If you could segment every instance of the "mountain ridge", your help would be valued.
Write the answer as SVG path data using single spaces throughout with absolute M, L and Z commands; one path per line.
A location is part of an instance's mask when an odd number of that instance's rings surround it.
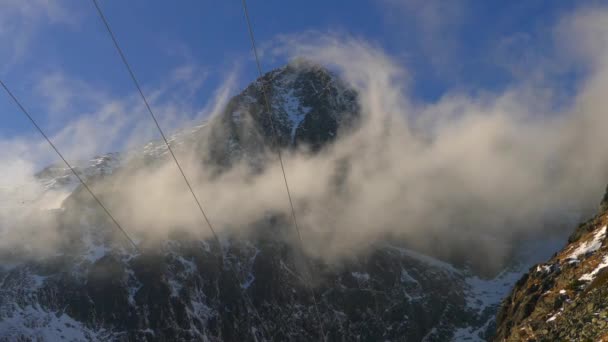
M 449 339 L 479 341 L 489 338 L 493 329 L 493 316 L 505 286 L 513 277 L 509 272 L 492 279 L 482 279 L 437 259 L 408 249 L 395 241 L 379 242 L 368 252 L 334 264 L 297 251 L 290 242 L 295 236 L 289 221 L 280 215 L 265 217 L 254 223 L 245 237 L 227 232 L 220 236 L 225 256 L 220 256 L 212 240 L 202 239 L 193 232 L 176 229 L 165 239 L 158 241 L 134 235 L 142 253 L 135 253 L 76 182 L 69 169 L 53 166 L 37 174 L 46 191 L 66 191 L 68 195 L 60 207 L 48 212 L 50 219 L 57 221 L 63 238 L 58 253 L 0 268 L 0 341 L 24 340 L 127 341 L 205 341 L 318 340 L 319 323 L 309 291 L 301 278 L 303 257 L 312 265 L 313 287 L 328 340 L 373 340 L 444 341 Z M 233 98 L 222 112 L 210 122 L 180 131 L 170 136 L 168 141 L 178 151 L 194 150 L 206 166 L 221 165 L 219 173 L 242 161 L 260 166 L 266 153 L 276 148 L 307 149 L 313 154 L 329 145 L 343 132 L 356 128 L 359 115 L 356 92 L 324 68 L 300 61 L 268 73 Z M 162 140 L 125 153 L 103 155 L 77 164 L 77 171 L 93 186 L 113 179 L 124 169 L 154 167 L 169 158 Z M 277 143 L 273 142 L 261 89 L 270 88 L 269 98 L 279 133 Z
M 558 340 L 587 341 L 608 341 L 608 240 L 606 236 L 608 221 L 607 192 L 600 205 L 597 215 L 578 226 L 568 239 L 568 244 L 547 261 L 532 267 L 516 284 L 514 288 L 504 301 L 498 315 L 498 327 L 495 341 L 554 341 Z

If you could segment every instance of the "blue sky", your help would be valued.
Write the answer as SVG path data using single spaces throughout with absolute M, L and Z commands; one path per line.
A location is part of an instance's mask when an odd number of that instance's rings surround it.
M 320 49 L 332 50 L 324 58 L 357 84 L 363 109 L 371 123 L 353 137 L 362 141 L 342 140 L 344 149 L 335 150 L 359 161 L 359 174 L 371 176 L 359 180 L 365 191 L 351 197 L 363 200 L 370 212 L 395 213 L 399 223 L 387 222 L 392 227 L 403 227 L 403 202 L 412 213 L 407 215 L 411 227 L 461 227 L 449 218 L 464 218 L 462 226 L 471 224 L 490 227 L 489 234 L 504 234 L 504 222 L 521 221 L 523 229 L 540 217 L 573 208 L 595 206 L 603 191 L 608 165 L 603 149 L 608 143 L 605 128 L 608 124 L 608 5 L 607 0 L 528 0 L 524 1 L 480 0 L 391 0 L 311 1 L 247 0 L 265 71 L 287 63 L 285 53 L 275 54 L 281 48 L 299 48 L 316 54 L 297 35 L 313 31 Z M 0 78 L 7 83 L 70 161 L 78 161 L 102 153 L 119 151 L 159 137 L 90 0 L 2 0 L 0 6 Z M 166 133 L 215 112 L 216 101 L 230 97 L 257 77 L 240 0 L 214 1 L 98 0 Z M 0 183 L 30 183 L 29 176 L 58 159 L 5 94 L 0 94 Z M 286 163 L 288 179 L 293 169 L 309 178 L 295 184 L 295 193 L 307 193 L 309 184 L 323 185 L 324 158 L 299 158 L 298 154 Z M 254 184 L 261 197 L 274 197 L 275 190 L 264 181 Z M 461 204 L 468 204 L 482 217 L 463 217 Z M 226 208 L 233 217 L 233 197 L 231 193 L 218 207 Z M 201 191 L 206 196 L 227 193 L 219 181 L 217 191 Z M 328 47 L 318 37 L 344 40 Z M 386 122 L 394 123 L 389 137 L 384 137 Z M 390 201 L 400 205 L 388 211 L 384 205 Z M 324 204 L 313 197 L 304 203 Z M 375 221 L 366 216 L 360 223 Z M 353 211 L 364 206 L 354 203 Z M 386 196 L 377 193 L 389 188 Z
M 518 79 L 536 59 L 552 53 L 551 29 L 559 17 L 572 10 L 577 3 L 571 1 L 469 1 L 373 0 L 335 1 L 307 1 L 249 0 L 249 8 L 258 42 L 262 47 L 271 46 L 277 35 L 310 31 L 339 32 L 371 41 L 402 63 L 412 76 L 411 91 L 419 101 L 432 101 L 455 89 L 472 92 L 497 90 Z M 135 91 L 90 1 L 11 0 L 0 4 L 0 37 L 5 44 L 0 48 L 0 75 L 48 131 L 55 132 L 81 116 L 96 112 L 104 102 L 132 96 Z M 161 96 L 179 99 L 184 116 L 194 116 L 187 110 L 203 106 L 217 88 L 234 69 L 238 70 L 237 89 L 252 81 L 256 75 L 240 0 L 220 1 L 100 0 L 101 5 L 140 81 L 149 93 L 162 86 L 169 88 Z M 0 139 L 34 134 L 29 124 L 3 94 L 0 98 L 1 125 Z M 281 65 L 286 61 L 263 54 L 262 65 L 265 70 Z M 566 87 L 574 83 L 574 78 L 568 74 L 564 78 Z M 162 107 L 156 114 L 162 117 Z

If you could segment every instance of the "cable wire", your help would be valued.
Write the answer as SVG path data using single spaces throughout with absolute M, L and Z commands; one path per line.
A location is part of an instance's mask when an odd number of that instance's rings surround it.
M 222 249 L 219 238 L 216 232 L 206 214 L 187 177 L 173 151 L 164 133 L 143 92 L 141 87 L 116 38 L 97 1 L 98 0 L 92 0 L 97 12 L 113 42 L 114 45 L 120 57 L 141 97 L 150 116 L 154 122 L 172 157 L 197 205 L 199 210 L 217 242 L 220 249 Z
M 154 122 L 173 159 L 189 190 L 197 206 L 212 234 L 218 246 L 222 259 L 222 264 L 226 263 L 224 253 L 220 239 L 203 208 L 189 181 L 170 144 L 149 104 L 135 75 L 112 30 L 101 8 L 96 0 L 92 0 L 97 12 L 105 27 L 120 57 L 141 97 L 150 116 Z M 255 316 L 259 319 L 260 323 L 264 329 L 268 334 L 268 330 L 248 295 L 246 291 L 242 292 L 248 305 L 253 309 Z M 233 270 L 240 287 L 242 286 L 238 277 L 238 273 L 235 266 Z
M 9 96 L 15 103 L 21 111 L 29 120 L 57 154 L 87 191 L 105 212 L 114 224 L 123 234 L 133 247 L 139 254 L 139 249 L 135 243 L 130 237 L 124 229 L 101 201 L 93 192 L 62 154 L 40 127 L 29 113 L 1 79 L 0 84 Z
M 261 90 L 264 99 L 273 137 L 273 144 L 275 144 L 277 148 L 277 153 L 289 202 L 291 209 L 292 218 L 301 249 L 303 250 L 303 241 L 298 224 L 294 207 L 291 193 L 286 175 L 285 169 L 282 156 L 281 149 L 278 143 L 278 136 L 272 115 L 270 105 L 267 94 L 265 89 L 264 82 L 261 82 Z M 263 77 L 263 75 L 254 35 L 253 29 L 250 18 L 246 0 L 242 0 L 242 5 L 244 12 L 250 39 L 259 77 Z M 319 325 L 321 338 L 325 341 L 325 335 L 323 325 L 323 321 L 321 320 L 320 313 L 314 292 L 309 280 L 307 286 L 311 294 Z M 312 271 L 310 265 L 306 263 L 309 269 L 310 274 Z

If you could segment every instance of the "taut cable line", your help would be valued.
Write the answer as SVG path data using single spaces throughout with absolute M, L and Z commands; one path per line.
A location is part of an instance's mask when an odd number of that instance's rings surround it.
M 264 82 L 261 82 L 261 89 L 270 125 L 273 138 L 273 143 L 276 149 L 282 173 L 287 195 L 291 210 L 291 214 L 293 222 L 298 238 L 301 250 L 303 250 L 303 241 L 298 224 L 291 193 L 286 175 L 281 149 L 278 143 L 278 135 L 274 123 L 270 106 L 264 84 Z M 263 75 L 254 35 L 253 29 L 250 18 L 246 0 L 242 0 L 242 5 L 252 46 L 252 51 L 254 55 L 259 76 L 261 79 Z M 312 298 L 319 326 L 321 338 L 326 341 L 323 325 L 315 295 L 309 279 L 306 284 Z M 306 262 L 310 276 L 312 276 L 311 266 Z
M 61 159 L 74 175 L 86 190 L 105 212 L 114 224 L 122 233 L 138 253 L 139 249 L 135 243 L 130 237 L 125 230 L 109 211 L 105 205 L 101 201 L 93 192 L 62 154 L 29 113 L 1 79 L 0 84 L 9 96 L 38 131 Z
M 218 235 L 216 232 L 190 182 L 176 156 L 151 107 L 124 53 L 117 40 L 115 35 L 110 26 L 101 8 L 96 0 L 92 0 L 97 12 L 107 31 L 112 41 L 114 46 L 131 78 L 140 96 L 143 101 L 148 112 L 160 134 L 187 187 L 193 198 L 205 222 L 209 228 L 218 247 L 221 256 L 222 264 L 225 264 L 225 257 L 222 245 Z M 250 307 L 264 329 L 268 334 L 268 330 L 248 295 L 246 291 L 242 291 L 246 304 Z M 233 271 L 234 271 L 236 280 L 240 282 L 235 265 Z
M 176 165 L 185 182 L 205 221 L 217 242 L 220 249 L 222 248 L 219 238 L 216 232 L 206 214 L 186 175 L 166 137 L 147 99 L 144 94 L 140 85 L 116 38 L 106 18 L 98 4 L 97 0 L 92 0 L 97 12 L 105 27 L 120 57 L 141 97 L 150 116 L 154 122 Z

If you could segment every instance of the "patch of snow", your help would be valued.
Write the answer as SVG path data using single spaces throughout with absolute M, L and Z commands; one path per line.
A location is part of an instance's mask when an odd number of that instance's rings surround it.
M 128 296 L 128 301 L 130 305 L 135 306 L 136 304 L 135 300 L 135 296 L 139 290 L 143 285 L 137 279 L 133 270 L 127 267 L 126 272 L 126 277 L 127 277 L 126 281 Z
M 45 280 L 49 277 L 32 274 L 31 273 L 30 278 L 32 281 L 32 289 L 34 290 L 39 288 L 43 286 L 45 281 Z
M 111 248 L 108 247 L 104 245 L 91 245 L 86 255 L 84 255 L 84 258 L 90 262 L 93 263 L 105 256 L 107 252 L 111 251 Z
M 369 281 L 370 277 L 371 276 L 367 273 L 353 272 L 351 272 L 351 275 L 358 280 L 362 282 L 366 282 Z
M 589 281 L 589 282 L 593 281 L 599 272 L 603 269 L 607 267 L 608 267 L 608 254 L 606 257 L 605 255 L 601 263 L 591 272 L 585 274 L 578 279 L 581 281 Z
M 579 256 L 588 254 L 597 250 L 601 247 L 603 241 L 606 235 L 606 231 L 607 227 L 605 226 L 595 233 L 593 239 L 590 241 L 586 241 L 580 244 L 575 250 L 571 252 L 567 258 L 572 259 L 578 259 Z
M 403 295 L 411 302 L 419 301 L 424 299 L 424 297 L 421 293 L 421 295 L 416 295 L 412 296 L 411 294 L 404 290 L 403 291 Z
M 294 142 L 297 129 L 306 116 L 311 110 L 313 108 L 302 106 L 298 97 L 294 95 L 294 89 L 290 89 L 287 93 L 283 95 L 283 108 L 286 113 L 291 126 L 291 141 Z
M 252 269 L 256 259 L 260 252 L 260 250 L 256 247 L 250 243 L 248 242 L 247 244 L 249 248 L 253 250 L 253 254 L 250 256 L 247 262 L 247 268 Z M 243 284 L 241 284 L 241 288 L 246 289 L 248 289 L 255 280 L 255 276 L 254 276 L 253 272 L 249 271 Z
M 551 270 L 551 266 L 549 265 L 538 265 L 536 269 L 536 272 L 543 273 L 550 273 Z
M 0 340 L 12 341 L 19 340 L 48 341 L 99 341 L 112 339 L 112 334 L 102 329 L 96 331 L 88 328 L 63 312 L 49 312 L 37 306 L 28 306 L 21 308 L 21 307 L 0 319 Z
M 147 333 L 147 334 L 156 335 L 154 331 L 152 329 L 148 328 L 146 329 L 140 329 L 140 332 Z
M 214 314 L 214 310 L 205 304 L 206 297 L 202 291 L 196 291 L 193 295 L 193 297 L 190 303 L 191 310 L 188 308 L 189 314 L 193 316 L 204 320 L 210 318 Z
M 560 313 L 557 313 L 545 321 L 548 323 L 556 320 L 556 319 L 559 314 Z
M 400 280 L 403 283 L 412 283 L 419 284 L 419 282 L 414 278 L 410 275 L 406 269 L 402 267 L 401 269 Z
M 503 272 L 493 279 L 483 279 L 476 276 L 468 277 L 466 278 L 466 282 L 469 286 L 469 290 L 466 297 L 468 307 L 480 313 L 489 307 L 496 307 L 511 290 L 514 285 L 521 277 L 523 272 L 518 271 L 510 272 Z
M 180 281 L 173 279 L 169 279 L 168 282 L 170 289 L 172 298 L 173 297 L 178 297 L 179 295 L 179 293 L 183 287 Z
M 189 260 L 187 260 L 183 257 L 181 256 L 177 256 L 176 259 L 184 266 L 185 270 L 185 272 L 189 274 L 193 274 L 196 273 L 197 269 L 197 267 L 195 263 Z

